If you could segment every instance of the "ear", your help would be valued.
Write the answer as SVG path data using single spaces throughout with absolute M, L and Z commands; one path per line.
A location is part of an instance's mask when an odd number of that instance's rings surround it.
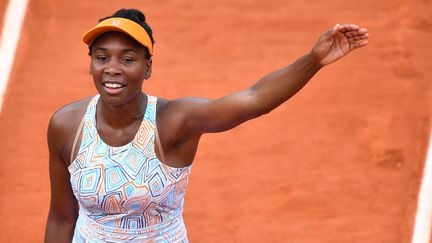
M 148 59 L 146 64 L 144 64 L 148 67 L 147 68 L 145 75 L 145 79 L 149 79 L 151 77 L 152 71 L 152 59 L 150 59 L 152 58 Z

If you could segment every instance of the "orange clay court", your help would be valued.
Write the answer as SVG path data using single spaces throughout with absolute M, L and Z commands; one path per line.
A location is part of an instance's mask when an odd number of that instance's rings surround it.
M 428 147 L 431 125 L 432 16 L 430 0 L 415 1 L 395 0 L 378 1 L 368 0 L 354 2 L 339 0 L 320 1 L 252 0 L 236 1 L 187 0 L 149 1 L 70 1 L 30 0 L 28 6 L 0 117 L 0 214 L 0 242 L 42 242 L 50 199 L 46 130 L 51 114 L 65 104 L 96 93 L 88 69 L 87 46 L 81 42 L 81 35 L 100 18 L 111 14 L 121 7 L 134 7 L 144 11 L 153 30 L 156 42 L 152 78 L 145 83 L 144 91 L 157 96 L 169 98 L 196 96 L 215 98 L 248 87 L 265 74 L 290 63 L 308 51 L 322 33 L 337 23 L 354 23 L 367 27 L 370 34 L 369 45 L 319 72 L 307 86 L 288 102 L 271 113 L 228 132 L 204 136 L 199 148 L 186 196 L 184 216 L 190 242 L 259 242 L 332 243 L 347 242 L 400 243 L 411 242 L 419 189 Z M 0 0 L 0 24 L 3 19 L 8 0 Z

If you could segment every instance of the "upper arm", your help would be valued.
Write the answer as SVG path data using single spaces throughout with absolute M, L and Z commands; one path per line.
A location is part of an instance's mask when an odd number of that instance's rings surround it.
M 70 174 L 67 167 L 71 163 L 70 158 L 72 144 L 80 122 L 82 117 L 91 98 L 86 98 L 81 101 L 70 104 L 57 111 L 52 117 L 49 123 L 47 137 L 49 153 L 49 170 L 51 189 L 51 197 L 49 213 L 45 233 L 45 242 L 71 242 L 73 235 L 78 214 L 78 203 L 73 193 L 70 181 Z
M 75 221 L 78 213 L 77 202 L 73 194 L 69 179 L 69 173 L 67 168 L 67 164 L 64 151 L 66 150 L 71 138 L 71 132 L 67 125 L 68 123 L 68 118 L 63 112 L 58 112 L 53 115 L 50 121 L 48 129 L 48 137 L 47 135 L 49 152 L 49 169 L 51 189 L 51 199 L 49 217 L 56 220 L 69 221 Z
M 171 119 L 175 120 L 180 123 L 178 131 L 182 134 L 199 135 L 204 133 L 221 132 L 231 129 L 250 119 L 255 118 L 263 114 L 254 95 L 254 90 L 252 88 L 237 92 L 218 99 L 213 100 L 202 98 L 183 98 L 167 102 L 164 108 L 164 113 L 170 114 Z

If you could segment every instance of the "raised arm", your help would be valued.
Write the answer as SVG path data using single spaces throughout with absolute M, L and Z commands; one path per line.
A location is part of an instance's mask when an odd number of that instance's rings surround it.
M 182 131 L 183 135 L 192 134 L 199 134 L 211 132 L 221 132 L 232 128 L 248 120 L 265 114 L 276 108 L 295 94 L 324 66 L 332 63 L 346 55 L 353 50 L 367 45 L 368 33 L 367 29 L 351 24 L 338 25 L 338 24 L 322 35 L 309 53 L 306 54 L 290 65 L 267 75 L 261 79 L 251 87 L 247 89 L 216 100 L 212 100 L 193 98 L 186 98 L 167 103 L 166 108 L 174 113 L 183 113 L 176 116 L 184 122 Z

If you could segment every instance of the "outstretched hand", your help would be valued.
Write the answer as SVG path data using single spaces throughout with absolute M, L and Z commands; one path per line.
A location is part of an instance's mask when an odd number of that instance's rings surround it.
M 321 66 L 324 66 L 332 63 L 346 55 L 353 50 L 363 47 L 367 45 L 369 36 L 367 28 L 360 28 L 359 26 L 352 24 L 337 24 L 330 30 L 322 35 L 317 42 L 313 48 L 311 53 L 318 61 Z

